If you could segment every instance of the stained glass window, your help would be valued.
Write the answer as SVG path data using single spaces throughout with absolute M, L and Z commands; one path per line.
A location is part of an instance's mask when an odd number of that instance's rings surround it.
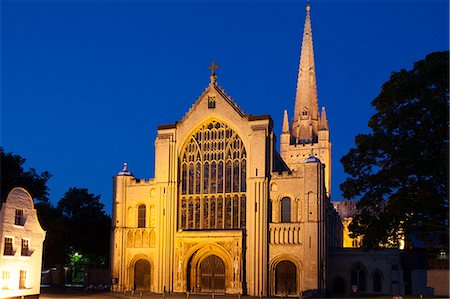
M 246 151 L 242 140 L 235 131 L 222 122 L 212 121 L 198 129 L 190 138 L 181 153 L 180 179 L 179 218 L 179 229 L 210 229 L 241 228 L 245 227 L 245 217 L 246 167 Z

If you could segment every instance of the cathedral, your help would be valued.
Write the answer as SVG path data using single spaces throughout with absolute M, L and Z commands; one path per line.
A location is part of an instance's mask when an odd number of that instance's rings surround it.
M 246 114 L 218 83 L 215 63 L 211 65 L 210 83 L 186 114 L 177 123 L 159 125 L 155 146 L 155 176 L 149 180 L 140 180 L 134 177 L 126 165 L 113 179 L 113 226 L 111 246 L 111 268 L 115 291 L 135 290 L 139 291 L 244 294 L 255 296 L 297 296 L 303 292 L 322 292 L 326 289 L 330 247 L 342 247 L 342 227 L 336 212 L 329 200 L 331 185 L 331 145 L 325 108 L 319 109 L 318 103 L 310 12 L 308 4 L 305 20 L 294 110 L 290 120 L 285 110 L 278 152 L 271 116 Z

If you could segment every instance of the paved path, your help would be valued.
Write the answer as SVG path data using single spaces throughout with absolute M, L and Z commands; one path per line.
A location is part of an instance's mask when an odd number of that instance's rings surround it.
M 129 293 L 123 294 L 110 292 L 96 293 L 82 291 L 64 290 L 55 291 L 51 290 L 46 290 L 41 293 L 40 298 L 45 299 L 55 298 L 76 299 L 82 298 L 99 299 L 105 299 L 109 298 L 120 299 L 181 299 L 187 299 L 185 294 L 168 294 L 164 297 L 162 294 L 144 293 L 142 294 L 142 298 L 140 293 L 136 293 L 133 295 Z M 190 294 L 189 299 L 239 299 L 237 295 L 215 295 L 214 298 L 210 295 L 194 295 Z M 242 299 L 260 299 L 255 297 L 241 296 Z M 264 297 L 264 299 L 269 299 L 271 298 Z

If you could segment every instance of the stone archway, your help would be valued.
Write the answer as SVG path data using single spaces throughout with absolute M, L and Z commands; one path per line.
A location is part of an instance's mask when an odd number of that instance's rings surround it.
M 334 296 L 345 296 L 346 294 L 346 289 L 347 289 L 345 280 L 341 277 L 339 277 L 341 276 L 337 277 L 333 280 L 332 291 Z
M 137 260 L 134 266 L 134 289 L 137 290 L 145 291 L 146 290 L 150 290 L 150 262 L 145 259 L 141 259 Z
M 275 270 L 275 294 L 280 295 L 293 295 L 297 294 L 297 268 L 293 262 L 287 260 L 283 260 L 276 265 Z

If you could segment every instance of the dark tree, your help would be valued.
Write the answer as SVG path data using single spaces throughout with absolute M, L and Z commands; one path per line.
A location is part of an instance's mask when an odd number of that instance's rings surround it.
M 364 235 L 363 246 L 373 248 L 396 245 L 401 237 L 405 235 L 407 247 L 412 248 L 410 237 L 418 238 L 431 248 L 444 247 L 448 249 L 448 139 L 449 81 L 449 51 L 429 54 L 425 59 L 415 63 L 412 71 L 402 70 L 392 74 L 389 81 L 383 84 L 381 92 L 372 102 L 377 112 L 371 118 L 368 125 L 372 133 L 358 135 L 355 139 L 356 147 L 351 149 L 341 160 L 345 171 L 350 176 L 340 186 L 345 198 L 360 198 L 358 205 L 359 214 L 352 222 L 350 228 L 354 236 Z
M 63 265 L 66 261 L 65 232 L 65 228 L 61 213 L 49 202 L 38 202 L 35 206 L 38 213 L 38 217 L 41 225 L 46 232 L 46 237 L 44 242 L 43 263 L 44 269 L 58 265 L 58 264 Z
M 0 163 L 1 168 L 0 175 L 0 185 L 1 201 L 4 202 L 8 194 L 14 187 L 19 186 L 23 187 L 28 190 L 33 198 L 40 201 L 45 202 L 49 201 L 48 194 L 49 189 L 47 186 L 47 182 L 51 176 L 49 172 L 45 171 L 39 174 L 33 167 L 26 171 L 24 171 L 23 164 L 25 163 L 26 159 L 18 155 L 14 155 L 13 153 L 5 153 L 2 147 L 0 147 L 1 158 Z
M 20 186 L 25 188 L 32 196 L 36 202 L 35 206 L 41 226 L 46 230 L 46 237 L 44 243 L 44 251 L 43 256 L 44 268 L 50 267 L 60 263 L 64 263 L 65 259 L 64 236 L 64 229 L 59 211 L 49 202 L 49 189 L 47 186 L 47 182 L 51 176 L 49 172 L 45 171 L 39 174 L 33 167 L 26 171 L 23 166 L 27 159 L 12 153 L 5 153 L 2 147 L 0 148 L 1 160 L 0 184 L 1 198 L 1 202 L 5 201 L 8 194 L 13 187 Z
M 109 252 L 109 245 L 111 222 L 110 217 L 105 213 L 103 204 L 99 200 L 101 195 L 96 195 L 89 193 L 87 188 L 70 188 L 58 203 L 57 209 L 62 215 L 66 232 L 66 252 L 69 253 L 75 251 L 80 253 L 88 257 L 90 263 L 94 266 L 105 266 L 108 260 Z

